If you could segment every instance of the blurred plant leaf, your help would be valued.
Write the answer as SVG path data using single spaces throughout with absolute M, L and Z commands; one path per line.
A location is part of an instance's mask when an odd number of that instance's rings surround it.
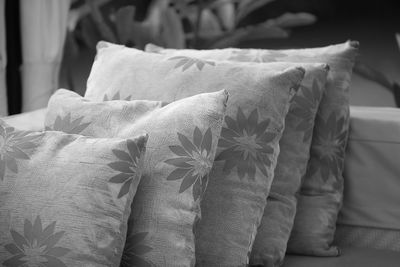
M 258 24 L 258 25 L 250 27 L 249 28 L 247 34 L 247 35 L 244 41 L 258 40 L 271 39 L 275 39 L 288 38 L 290 33 L 286 30 L 278 27 L 274 27 L 268 26 L 264 24 Z
M 182 22 L 179 16 L 176 11 L 172 8 L 167 8 L 161 13 L 163 14 L 162 19 L 162 30 L 161 34 L 164 46 L 168 48 L 172 48 L 181 49 L 185 48 L 185 36 L 183 27 Z
M 169 1 L 163 0 L 153 0 L 149 8 L 148 14 L 146 18 L 143 22 L 143 23 L 150 31 L 150 35 L 155 38 L 158 36 L 161 30 L 161 21 L 163 14 L 162 14 L 164 10 L 168 8 Z
M 73 31 L 80 20 L 86 16 L 91 12 L 91 8 L 88 4 L 80 5 L 77 7 L 72 7 L 73 2 L 72 4 L 71 2 L 71 7 L 68 13 L 68 30 Z M 94 4 L 100 7 L 110 2 L 112 0 L 95 0 Z
M 130 38 L 133 42 L 136 48 L 141 49 L 143 49 L 146 44 L 150 42 L 154 42 L 156 44 L 161 45 L 159 36 L 155 36 L 152 34 L 152 30 L 149 25 L 139 22 L 133 22 L 131 28 L 131 38 Z
M 95 48 L 98 41 L 100 41 L 102 38 L 99 33 L 94 22 L 87 17 L 82 20 L 80 24 L 80 28 L 81 30 L 79 36 L 88 48 Z
M 104 40 L 115 43 L 117 42 L 117 40 L 112 30 L 111 29 L 104 20 L 104 19 L 95 0 L 86 0 L 86 2 L 89 6 L 91 10 L 91 16 L 99 31 L 99 32 Z
M 290 35 L 287 31 L 281 28 L 268 26 L 264 22 L 256 25 L 240 28 L 232 32 L 225 35 L 214 42 L 210 43 L 210 48 L 214 48 L 233 47 L 245 41 L 250 41 L 268 39 L 286 38 Z
M 391 91 L 393 90 L 393 86 L 391 81 L 381 72 L 373 68 L 368 65 L 357 60 L 354 67 L 354 73 L 356 73 L 364 78 L 375 82 L 381 85 L 387 89 Z
M 304 26 L 312 24 L 316 22 L 317 18 L 313 15 L 309 13 L 284 13 L 284 14 L 276 18 L 268 20 L 265 24 L 269 26 L 274 26 L 284 28 L 289 28 L 293 27 Z
M 221 23 L 224 28 L 225 29 L 229 31 L 233 30 L 235 26 L 235 7 L 233 1 L 221 0 L 223 1 L 216 1 L 219 2 L 223 2 L 223 3 L 215 7 L 216 12 L 218 17 L 221 22 Z
M 223 32 L 220 24 L 217 17 L 212 13 L 210 9 L 203 9 L 201 15 L 199 32 L 199 36 L 212 38 L 213 37 L 220 36 Z
M 397 107 L 400 107 L 400 85 L 396 83 L 394 83 L 393 86 L 393 91 L 395 100 Z
M 231 4 L 235 5 L 235 3 L 239 3 L 242 1 L 240 0 L 215 0 L 210 2 L 209 2 L 206 4 L 205 5 L 206 8 L 215 9 L 219 7 L 220 6 L 227 4 Z
M 133 6 L 128 6 L 120 8 L 116 13 L 115 18 L 115 20 L 116 28 L 119 42 L 125 45 L 132 41 L 132 25 L 134 21 L 135 11 L 135 7 Z
M 252 12 L 265 5 L 270 3 L 271 2 L 276 1 L 274 0 L 243 0 L 239 2 L 239 5 L 237 10 L 236 19 L 236 24 L 237 26 L 242 19 L 243 19 Z
M 197 10 L 197 6 L 190 3 L 193 1 L 183 0 L 171 0 L 172 5 L 174 9 L 178 12 L 179 16 L 183 18 L 192 16 L 191 15 L 191 14 L 195 14 Z

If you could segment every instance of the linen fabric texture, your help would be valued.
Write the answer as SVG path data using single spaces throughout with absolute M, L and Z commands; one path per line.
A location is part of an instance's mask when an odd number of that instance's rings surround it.
M 132 212 L 129 222 L 128 234 L 121 266 L 195 266 L 195 244 L 193 230 L 194 224 L 201 218 L 200 202 L 207 187 L 209 174 L 215 155 L 227 103 L 228 96 L 225 90 L 193 96 L 166 105 L 159 101 L 122 101 L 92 102 L 70 91 L 60 90 L 50 98 L 45 124 L 49 128 L 63 128 L 61 121 L 78 121 L 87 126 L 79 132 L 84 135 L 108 137 L 128 137 L 146 131 L 149 135 L 142 179 L 132 205 Z
M 218 88 L 226 88 L 231 95 L 218 147 L 217 154 L 210 176 L 209 185 L 201 204 L 202 218 L 195 227 L 196 241 L 196 262 L 198 266 L 243 266 L 249 263 L 249 256 L 262 216 L 273 177 L 279 151 L 278 143 L 282 135 L 285 118 L 289 108 L 289 104 L 304 75 L 304 69 L 297 67 L 288 68 L 284 66 L 273 68 L 267 64 L 262 64 L 215 61 L 187 56 L 164 56 L 100 42 L 97 55 L 88 82 L 86 97 L 90 99 L 103 99 L 105 95 L 109 96 L 118 93 L 123 97 L 130 96 L 134 99 L 142 99 L 171 101 L 206 91 L 214 91 Z
M 400 185 L 398 174 L 400 171 L 398 155 L 400 154 L 400 111 L 396 108 L 372 107 L 361 107 L 351 106 L 350 132 L 346 156 L 346 162 L 344 172 L 345 181 L 344 202 L 338 218 L 338 226 L 340 230 L 336 237 L 336 242 L 345 246 L 366 247 L 381 249 L 388 249 L 400 251 L 400 229 L 399 225 L 400 213 L 398 208 Z
M 335 256 L 339 254 L 338 248 L 331 246 L 334 236 L 337 217 L 342 204 L 343 192 L 343 171 L 345 151 L 349 124 L 349 91 L 353 65 L 358 49 L 358 42 L 348 40 L 346 43 L 317 48 L 278 50 L 256 49 L 229 49 L 237 55 L 230 59 L 249 60 L 255 52 L 259 62 L 270 62 L 274 61 L 285 62 L 326 62 L 330 67 L 324 95 L 321 101 L 316 118 L 311 147 L 311 156 L 299 195 L 295 221 L 288 244 L 288 252 L 300 254 L 323 256 Z M 166 53 L 169 51 L 161 50 L 153 46 L 148 46 L 147 51 L 158 51 L 158 53 Z
M 55 131 L 43 132 L 21 131 L 9 126 L 0 119 L 0 262 L 4 266 L 119 266 L 123 252 L 132 200 L 140 180 L 143 155 L 144 157 L 147 135 L 132 136 L 128 139 L 104 139 L 83 137 L 78 135 L 71 135 Z M 129 164 L 130 171 L 127 185 L 122 186 L 114 181 L 121 173 L 120 168 L 124 163 Z M 129 161 L 121 163 L 119 154 L 130 155 Z
M 306 73 L 297 93 L 293 100 L 288 114 L 285 120 L 285 127 L 282 137 L 279 142 L 280 151 L 274 177 L 261 223 L 259 227 L 250 258 L 250 265 L 280 266 L 284 260 L 287 244 L 294 222 L 297 201 L 296 194 L 300 189 L 302 178 L 306 172 L 314 125 L 315 117 L 324 92 L 329 66 L 325 64 L 297 63 L 280 62 L 278 63 L 270 63 L 271 68 L 301 65 L 305 68 Z M 263 62 L 274 61 L 272 57 L 268 58 L 262 50 L 245 49 L 187 50 L 164 49 L 153 45 L 147 45 L 146 50 L 176 57 L 183 56 L 194 57 L 205 59 L 228 60 L 246 62 Z

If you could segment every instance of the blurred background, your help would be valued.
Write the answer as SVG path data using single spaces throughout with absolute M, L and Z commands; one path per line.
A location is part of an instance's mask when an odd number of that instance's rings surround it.
M 349 39 L 360 41 L 360 53 L 355 69 L 351 90 L 351 104 L 369 106 L 400 106 L 400 90 L 397 85 L 400 81 L 400 37 L 395 35 L 400 32 L 400 10 L 396 0 L 371 1 L 339 0 L 151 0 L 0 0 L 0 115 L 12 114 L 44 107 L 52 92 L 61 87 L 73 90 L 84 95 L 86 82 L 95 54 L 96 44 L 100 39 L 141 49 L 149 42 L 169 48 L 190 48 L 205 49 L 231 47 L 279 49 L 317 47 L 344 42 Z

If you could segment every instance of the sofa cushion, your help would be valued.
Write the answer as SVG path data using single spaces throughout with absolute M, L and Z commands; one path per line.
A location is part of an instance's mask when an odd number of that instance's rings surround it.
M 44 122 L 46 110 L 46 108 L 42 108 L 44 109 L 40 109 L 33 111 L 27 112 L 6 117 L 1 118 L 6 122 L 6 123 L 13 127 L 17 128 L 21 130 L 30 131 L 42 131 L 44 128 Z
M 101 101 L 105 93 L 112 97 L 118 90 L 122 98 L 132 95 L 132 99 L 142 99 L 172 101 L 203 92 L 211 92 L 223 87 L 229 92 L 230 98 L 216 158 L 211 174 L 208 187 L 201 205 L 202 217 L 196 228 L 196 261 L 199 266 L 233 266 L 248 264 L 248 257 L 260 223 L 273 177 L 279 151 L 278 144 L 284 128 L 284 120 L 289 107 L 289 102 L 304 75 L 304 68 L 280 66 L 274 68 L 267 64 L 259 64 L 239 62 L 216 61 L 183 56 L 172 56 L 149 53 L 116 45 L 100 43 L 97 58 L 92 68 L 85 97 Z
M 228 97 L 225 90 L 211 93 L 196 95 L 164 106 L 160 101 L 124 101 L 92 102 L 71 91 L 59 90 L 50 98 L 45 126 L 61 130 L 78 132 L 83 135 L 102 137 L 128 137 L 141 132 L 147 132 L 149 136 L 144 164 L 143 177 L 133 202 L 129 224 L 127 241 L 121 266 L 193 266 L 195 261 L 193 226 L 200 218 L 200 202 L 206 189 L 209 175 L 215 155 Z M 124 177 L 120 176 L 119 183 L 124 182 Z
M 139 183 L 145 146 L 147 139 L 146 135 L 131 136 L 130 139 L 108 138 L 90 138 L 53 131 L 43 132 L 33 132 L 21 131 L 7 125 L 0 119 L 0 263 L 5 266 L 119 266 L 124 247 L 131 204 Z M 130 171 L 127 177 L 128 183 L 123 194 L 121 194 L 121 185 L 113 182 L 120 173 L 120 166 L 129 166 Z M 129 160 L 120 161 L 120 154 L 129 155 Z
M 400 253 L 391 251 L 371 249 L 367 248 L 341 248 L 341 255 L 337 257 L 328 257 L 330 258 L 322 257 L 305 256 L 295 255 L 287 255 L 285 259 L 284 263 L 282 267 L 382 267 L 380 266 L 389 267 L 398 267 L 400 262 Z
M 395 229 L 382 228 L 359 226 L 347 225 L 341 224 L 337 224 L 335 235 L 335 244 L 341 247 L 349 247 L 347 246 L 356 247 L 372 248 L 376 249 L 391 250 L 400 252 L 400 231 Z
M 294 98 L 288 114 L 285 119 L 285 128 L 281 139 L 279 143 L 280 151 L 274 177 L 261 223 L 259 227 L 250 258 L 250 264 L 261 264 L 267 262 L 278 264 L 282 261 L 285 255 L 288 240 L 292 229 L 296 211 L 297 200 L 296 195 L 300 188 L 302 179 L 306 171 L 309 158 L 309 154 L 316 114 L 325 89 L 325 85 L 329 67 L 325 64 L 280 62 L 270 64 L 272 69 L 279 66 L 286 67 L 300 65 L 305 68 L 306 73 L 297 94 Z M 166 54 L 172 57 L 183 56 L 194 57 L 209 60 L 226 60 L 242 62 L 263 62 L 262 54 L 262 50 L 250 49 L 239 50 L 235 49 L 197 50 L 187 49 L 181 50 L 165 49 L 149 44 L 145 48 L 150 51 Z
M 321 102 L 315 122 L 310 159 L 302 188 L 299 194 L 298 207 L 292 232 L 288 245 L 289 252 L 324 256 L 335 256 L 338 252 L 337 248 L 331 246 L 334 236 L 335 225 L 338 213 L 341 206 L 343 183 L 342 173 L 349 119 L 349 90 L 353 64 L 357 51 L 358 43 L 349 41 L 345 43 L 318 48 L 279 50 L 257 49 L 215 49 L 199 53 L 207 54 L 209 58 L 219 57 L 221 53 L 231 53 L 229 60 L 265 62 L 326 62 L 330 67 L 324 95 Z M 161 49 L 154 46 L 147 46 L 145 50 L 165 54 L 169 54 L 176 50 L 168 49 Z M 177 53 L 193 53 L 192 50 L 184 50 Z
M 344 198 L 343 206 L 338 218 L 338 224 L 343 226 L 341 233 L 336 239 L 337 243 L 355 246 L 367 246 L 376 248 L 395 249 L 400 249 L 400 241 L 392 238 L 400 236 L 392 233 L 396 231 L 400 233 L 400 211 L 399 207 L 400 199 L 400 167 L 399 163 L 400 147 L 400 109 L 394 108 L 370 107 L 351 107 L 351 116 L 350 133 L 346 157 L 344 175 L 345 179 Z

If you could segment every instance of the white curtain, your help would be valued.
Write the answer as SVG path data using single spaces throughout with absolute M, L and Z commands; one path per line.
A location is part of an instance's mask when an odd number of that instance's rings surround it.
M 7 103 L 6 82 L 6 64 L 7 60 L 6 53 L 6 44 L 5 21 L 5 0 L 0 0 L 0 117 L 6 116 L 8 113 Z
M 23 63 L 21 69 L 23 96 L 22 106 L 23 112 L 33 110 L 47 106 L 48 99 L 58 86 L 58 79 L 67 27 L 68 12 L 70 4 L 70 0 L 20 0 L 20 7 L 21 27 L 22 59 Z

